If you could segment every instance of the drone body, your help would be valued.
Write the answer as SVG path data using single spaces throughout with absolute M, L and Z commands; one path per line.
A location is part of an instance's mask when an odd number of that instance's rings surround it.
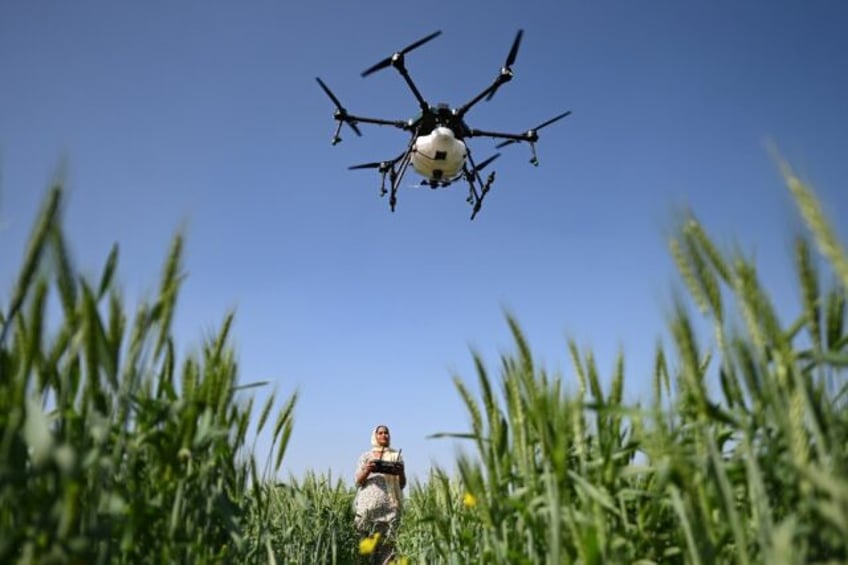
M 336 97 L 319 77 L 315 79 L 335 105 L 334 118 L 338 123 L 332 141 L 333 146 L 341 141 L 340 130 L 345 123 L 358 135 L 362 136 L 357 124 L 362 123 L 392 126 L 412 134 L 406 148 L 399 156 L 388 160 L 348 167 L 352 169 L 376 168 L 382 175 L 381 196 L 390 192 L 390 209 L 394 211 L 400 183 L 410 165 L 423 179 L 422 184 L 434 188 L 445 187 L 456 181 L 465 180 L 469 187 L 468 203 L 473 207 L 471 219 L 475 217 L 494 180 L 494 171 L 484 181 L 479 172 L 500 155 L 496 153 L 479 164 L 475 164 L 466 140 L 475 137 L 488 137 L 505 140 L 498 144 L 498 148 L 514 143 L 528 142 L 531 150 L 531 164 L 538 165 L 534 144 L 538 141 L 538 130 L 569 115 L 569 110 L 523 133 L 505 133 L 473 129 L 464 121 L 465 114 L 481 100 L 490 100 L 501 85 L 511 80 L 513 75 L 511 67 L 516 58 L 523 32 L 519 29 L 504 65 L 492 84 L 460 108 L 452 108 L 445 104 L 431 106 L 423 97 L 407 71 L 404 55 L 439 35 L 439 31 L 419 40 L 379 62 L 362 73 L 364 77 L 378 70 L 391 66 L 397 69 L 406 82 L 419 104 L 420 114 L 416 119 L 406 121 L 364 117 L 349 114 Z M 387 176 L 391 187 L 386 188 Z
M 439 125 L 428 134 L 418 136 L 411 150 L 411 163 L 416 172 L 423 176 L 428 184 L 434 188 L 444 183 L 448 183 L 457 178 L 462 171 L 462 167 L 466 164 L 467 148 L 463 142 L 457 139 L 454 133 L 450 128 Z

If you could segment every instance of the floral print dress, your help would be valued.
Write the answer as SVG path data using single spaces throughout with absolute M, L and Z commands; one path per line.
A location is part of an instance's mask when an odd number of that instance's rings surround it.
M 389 481 L 397 481 L 396 477 L 375 472 L 369 475 L 364 485 L 358 488 L 354 501 L 355 521 L 355 526 L 361 533 L 368 534 L 374 531 L 380 531 L 384 536 L 389 535 L 395 531 L 401 515 L 401 502 L 393 493 L 393 486 Z M 362 469 L 374 455 L 369 450 L 360 456 L 357 469 Z M 401 462 L 403 458 L 398 457 L 397 461 Z

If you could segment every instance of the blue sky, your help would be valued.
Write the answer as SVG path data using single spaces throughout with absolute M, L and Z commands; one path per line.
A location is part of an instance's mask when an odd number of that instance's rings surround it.
M 607 376 L 619 348 L 627 357 L 627 397 L 634 402 L 649 389 L 650 365 L 676 282 L 665 239 L 679 209 L 691 207 L 722 244 L 738 243 L 756 257 L 775 300 L 793 313 L 790 241 L 799 222 L 764 141 L 771 138 L 802 176 L 811 181 L 834 220 L 848 212 L 848 163 L 848 5 L 834 0 L 810 2 L 376 2 L 5 2 L 0 5 L 0 286 L 5 304 L 43 191 L 62 162 L 69 191 L 65 218 L 76 264 L 94 276 L 115 241 L 121 248 L 120 282 L 129 300 L 153 294 L 170 238 L 180 228 L 187 234 L 186 279 L 175 326 L 182 352 L 190 352 L 235 308 L 235 337 L 243 381 L 271 380 L 281 396 L 300 390 L 295 429 L 283 471 L 299 474 L 308 469 L 349 477 L 375 423 L 388 423 L 413 475 L 422 476 L 433 462 L 449 466 L 457 446 L 448 441 L 425 439 L 434 432 L 467 430 L 468 419 L 450 379 L 475 379 L 470 350 L 478 350 L 495 373 L 499 354 L 512 348 L 503 312 L 514 313 L 542 362 L 574 385 L 565 345 L 568 338 L 593 351 Z M 474 223 L 461 186 L 430 192 L 407 176 L 394 215 L 378 195 L 379 177 L 373 171 L 347 171 L 348 165 L 394 157 L 408 141 L 402 131 L 362 126 L 365 135 L 331 147 L 333 106 L 314 81 L 320 75 L 352 113 L 396 120 L 415 116 L 417 104 L 399 75 L 391 68 L 362 79 L 359 73 L 394 51 L 438 29 L 444 34 L 407 56 L 407 67 L 427 100 L 459 106 L 491 83 L 519 27 L 525 31 L 512 82 L 467 114 L 472 128 L 521 132 L 567 109 L 574 114 L 541 132 L 538 169 L 529 165 L 527 145 L 513 145 L 492 166 L 498 179 Z M 493 140 L 470 141 L 478 160 L 494 151 Z

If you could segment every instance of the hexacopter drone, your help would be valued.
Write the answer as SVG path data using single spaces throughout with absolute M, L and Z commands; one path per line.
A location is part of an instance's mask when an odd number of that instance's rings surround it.
M 484 182 L 479 172 L 501 154 L 495 154 L 476 165 L 464 140 L 474 137 L 487 137 L 505 140 L 495 146 L 500 148 L 513 143 L 526 142 L 530 144 L 532 165 L 538 164 L 535 147 L 539 130 L 569 115 L 570 110 L 560 114 L 523 133 L 515 134 L 480 130 L 469 127 L 464 118 L 468 111 L 481 100 L 491 100 L 500 86 L 514 78 L 511 67 L 515 61 L 524 30 L 519 30 L 508 54 L 505 64 L 491 84 L 468 102 L 458 108 L 450 108 L 447 104 L 429 105 L 412 80 L 405 66 L 405 54 L 442 34 L 437 31 L 411 44 L 362 72 L 363 77 L 390 66 L 396 68 L 406 82 L 418 102 L 421 113 L 415 118 L 407 121 L 372 118 L 349 114 L 326 84 L 319 77 L 315 79 L 335 105 L 334 118 L 338 123 L 331 142 L 334 146 L 341 141 L 340 132 L 343 124 L 347 124 L 358 137 L 362 135 L 357 123 L 393 126 L 411 133 L 411 138 L 405 150 L 394 159 L 352 166 L 348 169 L 377 169 L 381 175 L 380 196 L 390 193 L 390 207 L 393 212 L 397 201 L 397 190 L 410 164 L 424 178 L 421 183 L 434 189 L 447 186 L 456 181 L 464 179 L 470 185 L 467 201 L 473 208 L 471 219 L 479 212 L 483 200 L 494 181 L 493 171 Z M 387 175 L 390 186 L 386 188 Z

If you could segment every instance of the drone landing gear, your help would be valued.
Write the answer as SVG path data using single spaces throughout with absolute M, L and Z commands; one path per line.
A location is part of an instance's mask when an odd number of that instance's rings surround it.
M 535 144 L 534 142 L 530 142 L 531 157 L 529 161 L 533 166 L 538 166 L 539 163 L 536 152 Z
M 493 184 L 495 177 L 494 171 L 489 174 L 484 184 L 479 172 L 500 156 L 499 152 L 495 154 L 476 165 L 469 152 L 467 158 L 468 162 L 471 166 L 470 170 L 465 166 L 463 170 L 463 176 L 467 180 L 469 187 L 469 194 L 466 200 L 473 207 L 473 211 L 470 218 L 472 221 L 480 210 L 483 200 Z
M 391 191 L 389 203 L 391 211 L 394 213 L 397 201 L 397 196 L 396 196 L 400 181 L 403 177 L 411 161 L 411 150 L 408 150 L 401 159 L 398 169 L 396 173 L 392 169 L 393 176 L 391 184 Z
M 495 179 L 495 173 L 494 171 L 489 174 L 485 183 L 481 185 L 480 191 L 478 192 L 473 178 L 467 175 L 466 177 L 469 184 L 469 195 L 466 201 L 473 206 L 473 211 L 470 219 L 474 220 L 481 208 L 483 200 L 490 189 Z
M 394 171 L 390 164 L 389 166 L 385 168 L 381 167 L 380 171 L 381 173 L 381 184 L 379 193 L 380 197 L 384 197 L 388 192 L 386 188 L 386 177 L 388 173 L 392 172 L 392 178 L 394 175 Z
M 340 131 L 344 122 L 341 118 L 336 117 L 338 123 L 333 136 L 331 139 L 331 145 L 334 146 L 341 142 L 343 140 L 340 136 Z M 335 113 L 338 114 L 338 111 Z

